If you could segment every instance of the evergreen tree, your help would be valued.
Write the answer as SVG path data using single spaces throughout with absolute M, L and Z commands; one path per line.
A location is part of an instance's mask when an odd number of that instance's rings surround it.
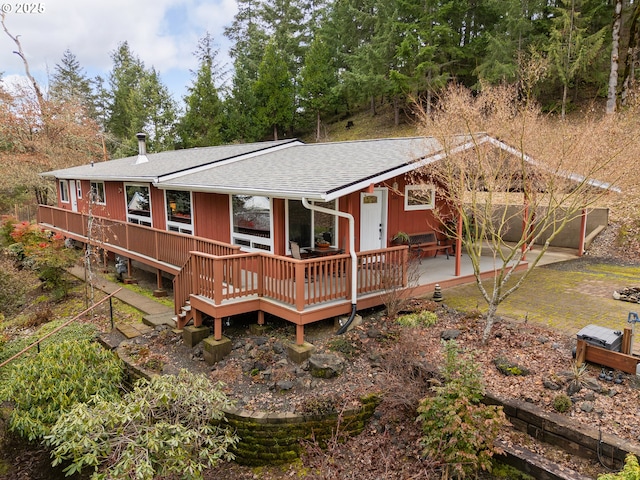
M 202 146 L 218 145 L 222 143 L 221 131 L 223 122 L 223 115 L 222 106 L 215 83 L 216 77 L 222 73 L 216 59 L 219 52 L 214 48 L 213 37 L 208 33 L 199 40 L 197 49 L 194 53 L 198 60 L 199 66 L 195 76 L 192 86 L 188 88 L 189 93 L 185 98 L 186 110 L 178 126 L 178 130 L 182 148 L 188 148 Z
M 546 50 L 552 63 L 553 71 L 562 86 L 562 93 L 561 114 L 564 119 L 566 113 L 569 89 L 579 77 L 594 61 L 602 51 L 607 26 L 593 33 L 589 33 L 588 29 L 590 18 L 581 14 L 581 0 L 561 0 L 562 7 L 557 8 Z
M 115 157 L 135 155 L 137 151 L 136 133 L 148 130 L 148 151 L 158 151 L 172 149 L 177 141 L 173 126 L 177 117 L 175 102 L 171 97 L 166 86 L 162 84 L 159 73 L 154 69 L 146 70 L 143 62 L 132 53 L 127 42 L 122 42 L 112 55 L 114 65 L 109 77 L 108 106 L 106 125 L 110 149 Z
M 112 58 L 114 65 L 109 77 L 109 97 L 108 114 L 106 126 L 113 143 L 110 147 L 115 157 L 134 155 L 137 151 L 136 133 L 142 131 L 145 125 L 144 104 L 141 88 L 145 71 L 143 62 L 132 53 L 127 42 L 122 42 L 112 54 Z
M 234 73 L 231 94 L 224 103 L 225 115 L 228 121 L 227 125 L 223 132 L 224 141 L 255 141 L 261 139 L 262 131 L 256 117 L 257 102 L 254 85 L 258 76 L 258 69 L 264 54 L 264 49 L 268 38 L 264 30 L 259 23 L 258 9 L 260 2 L 257 0 L 238 0 L 238 11 L 231 26 L 225 29 L 225 36 L 234 43 L 230 50 L 230 54 L 234 61 Z
M 51 79 L 49 93 L 52 100 L 62 102 L 74 100 L 80 103 L 84 108 L 90 117 L 96 119 L 97 113 L 95 103 L 95 97 L 92 90 L 91 80 L 87 76 L 76 57 L 68 48 L 63 54 L 61 61 L 55 67 L 55 71 Z
M 304 65 L 301 72 L 300 87 L 301 104 L 307 113 L 315 116 L 316 141 L 320 141 L 321 133 L 321 117 L 333 108 L 335 101 L 334 90 L 337 82 L 335 68 L 332 61 L 331 52 L 326 42 L 320 37 L 315 37 L 305 58 Z
M 257 102 L 256 117 L 258 125 L 262 128 L 265 134 L 271 129 L 275 140 L 279 139 L 278 130 L 283 130 L 291 125 L 293 117 L 293 85 L 287 69 L 287 65 L 282 53 L 277 48 L 274 41 L 270 41 L 266 48 L 264 57 L 259 67 L 257 80 L 254 85 L 254 89 Z
M 145 114 L 145 126 L 143 130 L 149 132 L 149 141 L 147 146 L 148 150 L 157 152 L 161 151 L 174 149 L 177 141 L 176 129 L 177 111 L 177 107 L 167 88 L 161 81 L 159 73 L 152 67 L 144 76 L 141 85 L 141 90 Z

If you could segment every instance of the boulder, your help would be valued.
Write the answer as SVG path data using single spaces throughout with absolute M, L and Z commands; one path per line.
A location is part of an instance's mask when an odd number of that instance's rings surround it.
M 309 359 L 309 367 L 311 375 L 316 378 L 332 378 L 340 375 L 342 372 L 344 364 L 342 360 L 337 356 L 332 354 L 312 354 Z

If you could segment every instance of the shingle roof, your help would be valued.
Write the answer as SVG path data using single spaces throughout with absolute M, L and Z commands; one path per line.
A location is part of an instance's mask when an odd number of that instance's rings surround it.
M 262 151 L 299 143 L 297 140 L 286 140 L 245 144 L 237 144 L 221 146 L 196 148 L 147 154 L 148 162 L 137 163 L 138 156 L 129 157 L 64 169 L 47 172 L 42 175 L 62 179 L 146 181 L 147 182 L 155 182 L 164 176 L 176 174 L 198 167 L 257 153 Z
M 217 166 L 192 174 L 187 174 L 162 182 L 159 188 L 183 189 L 232 193 L 240 192 L 298 198 L 303 196 L 315 199 L 332 199 L 352 191 L 356 191 L 370 184 L 387 179 L 414 168 L 414 161 L 433 154 L 441 149 L 436 139 L 419 137 L 369 140 L 315 144 L 299 144 L 277 152 L 268 152 L 258 156 Z

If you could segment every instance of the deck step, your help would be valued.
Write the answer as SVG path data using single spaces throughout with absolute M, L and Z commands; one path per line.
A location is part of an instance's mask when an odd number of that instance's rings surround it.
M 190 312 L 191 311 L 191 307 L 190 305 L 186 305 L 181 307 L 181 310 L 186 313 L 186 312 Z

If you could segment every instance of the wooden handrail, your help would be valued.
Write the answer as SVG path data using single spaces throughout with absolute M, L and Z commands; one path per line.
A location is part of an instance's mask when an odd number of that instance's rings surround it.
M 95 304 L 88 308 L 83 311 L 74 317 L 58 327 L 49 333 L 32 344 L 28 346 L 21 351 L 11 357 L 0 364 L 0 368 L 1 368 L 22 355 L 45 340 L 65 327 L 75 320 L 84 315 L 115 295 L 122 290 L 122 286 L 115 291 Z

